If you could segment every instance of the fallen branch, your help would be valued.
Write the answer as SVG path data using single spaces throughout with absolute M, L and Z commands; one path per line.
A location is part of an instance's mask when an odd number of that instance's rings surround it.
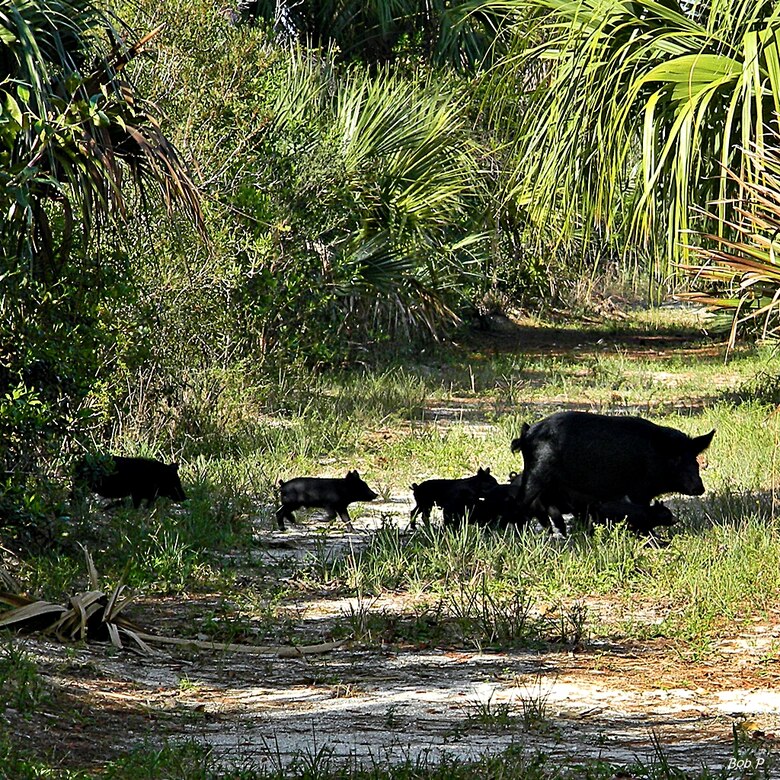
M 220 643 L 204 640 L 188 639 L 158 636 L 136 631 L 137 636 L 142 640 L 148 643 L 181 646 L 188 646 L 203 650 L 207 650 L 219 652 L 235 652 L 259 655 L 275 655 L 282 658 L 297 658 L 330 652 L 344 645 L 346 640 L 309 645 L 270 645 L 260 646 L 231 643 Z

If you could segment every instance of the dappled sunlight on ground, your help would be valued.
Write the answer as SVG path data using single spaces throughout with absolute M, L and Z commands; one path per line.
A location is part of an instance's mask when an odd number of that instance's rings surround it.
M 246 767 L 291 760 L 294 756 L 328 746 L 337 756 L 402 757 L 428 751 L 466 758 L 517 744 L 563 757 L 591 757 L 621 763 L 652 756 L 654 734 L 675 766 L 721 768 L 731 755 L 733 726 L 751 728 L 767 744 L 776 745 L 780 731 L 780 695 L 776 690 L 780 671 L 764 664 L 756 654 L 741 657 L 717 653 L 708 663 L 683 663 L 663 642 L 631 643 L 625 646 L 593 641 L 577 651 L 485 653 L 441 650 L 343 649 L 307 660 L 163 652 L 151 659 L 105 657 L 97 648 L 73 652 L 41 640 L 28 640 L 23 645 L 36 657 L 49 681 L 94 714 L 117 708 L 131 714 L 136 728 L 110 733 L 111 719 L 67 736 L 71 744 L 102 737 L 118 747 L 141 737 L 193 738 L 210 746 L 223 763 Z

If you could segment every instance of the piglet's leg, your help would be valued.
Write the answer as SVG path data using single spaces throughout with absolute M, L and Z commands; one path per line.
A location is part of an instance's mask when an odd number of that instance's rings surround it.
M 419 514 L 421 514 L 421 510 L 418 505 L 416 505 L 412 510 L 410 515 L 410 519 L 409 528 L 413 530 L 416 528 L 416 519 Z
M 285 505 L 282 505 L 276 512 L 276 518 L 279 531 L 285 531 L 285 520 L 294 521 L 294 517 L 292 509 Z
M 338 512 L 339 517 L 344 521 L 347 530 L 351 532 L 355 530 L 352 524 L 348 513 L 346 509 L 339 509 Z
M 550 519 L 560 535 L 563 537 L 567 536 L 566 522 L 560 509 L 556 506 L 548 506 L 548 514 Z

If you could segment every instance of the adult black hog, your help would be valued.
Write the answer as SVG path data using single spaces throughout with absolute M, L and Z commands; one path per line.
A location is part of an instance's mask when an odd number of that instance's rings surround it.
M 586 412 L 560 412 L 529 426 L 525 423 L 520 437 L 512 442 L 512 452 L 522 451 L 524 466 L 520 495 L 521 506 L 525 509 L 542 506 L 562 535 L 566 533 L 562 512 L 585 513 L 589 504 L 627 499 L 634 504 L 648 505 L 652 499 L 662 494 L 676 492 L 688 495 L 703 495 L 704 489 L 696 457 L 710 445 L 715 431 L 693 438 L 674 428 L 662 426 L 638 417 L 600 415 Z
M 181 483 L 176 463 L 167 464 L 147 457 L 101 456 L 88 456 L 80 460 L 75 467 L 73 494 L 77 494 L 85 488 L 105 498 L 120 499 L 130 496 L 136 510 L 145 501 L 147 506 L 151 506 L 159 497 L 165 497 L 177 502 L 183 501 L 187 498 Z
M 276 512 L 277 523 L 280 530 L 285 530 L 285 519 L 294 521 L 294 511 L 303 507 L 326 509 L 331 517 L 337 514 L 345 523 L 348 530 L 354 530 L 347 509 L 349 504 L 358 501 L 371 501 L 377 498 L 378 494 L 372 491 L 356 470 L 348 472 L 345 478 L 331 478 L 301 477 L 279 483 L 281 501 L 282 505 Z
M 442 508 L 445 525 L 452 525 L 456 523 L 456 518 L 470 512 L 477 501 L 489 490 L 499 484 L 488 468 L 484 469 L 480 467 L 475 475 L 469 477 L 456 479 L 430 479 L 411 486 L 416 503 L 411 512 L 410 528 L 416 527 L 416 519 L 420 514 L 427 525 L 430 520 L 430 514 L 435 504 Z

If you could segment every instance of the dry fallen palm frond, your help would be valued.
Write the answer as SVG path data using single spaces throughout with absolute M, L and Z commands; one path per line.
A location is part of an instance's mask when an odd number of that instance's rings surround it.
M 90 584 L 93 590 L 99 590 L 99 575 L 95 566 L 91 555 L 87 549 L 83 545 L 79 545 L 84 553 L 88 573 L 90 580 Z
M 4 614 L 0 621 L 0 626 L 17 626 L 21 624 L 34 630 L 40 630 L 47 625 L 51 625 L 53 617 L 56 621 L 68 610 L 62 606 L 43 601 L 33 601 L 17 595 L 4 592 L 0 592 L 0 602 L 17 607 Z
M 123 637 L 129 638 L 142 652 L 148 652 L 148 646 L 136 638 L 136 626 L 126 619 L 108 614 L 107 607 L 110 598 L 105 592 L 97 590 L 78 593 L 70 597 L 68 606 L 33 599 L 7 592 L 0 592 L 0 601 L 14 608 L 0 615 L 0 627 L 13 628 L 19 631 L 38 633 L 54 637 L 62 642 L 91 640 L 100 641 L 108 640 L 118 648 L 123 648 Z
M 236 652 L 265 655 L 270 654 L 285 658 L 298 658 L 328 652 L 344 645 L 344 641 L 307 645 L 257 646 L 158 636 L 144 632 L 139 626 L 119 614 L 137 598 L 133 595 L 122 596 L 127 590 L 123 576 L 109 594 L 98 587 L 99 577 L 90 553 L 84 549 L 92 590 L 81 592 L 70 597 L 66 606 L 42 600 L 36 600 L 8 591 L 0 591 L 0 602 L 13 608 L 0 615 L 0 627 L 52 636 L 62 642 L 83 641 L 110 641 L 116 648 L 123 649 L 126 643 L 136 651 L 149 655 L 155 652 L 148 643 L 188 647 L 221 652 Z
M 276 655 L 281 658 L 299 658 L 329 652 L 345 645 L 346 640 L 308 645 L 250 645 L 231 643 L 221 643 L 204 640 L 185 639 L 172 637 L 162 637 L 145 633 L 139 632 L 138 637 L 149 642 L 223 652 L 235 652 L 260 655 Z

